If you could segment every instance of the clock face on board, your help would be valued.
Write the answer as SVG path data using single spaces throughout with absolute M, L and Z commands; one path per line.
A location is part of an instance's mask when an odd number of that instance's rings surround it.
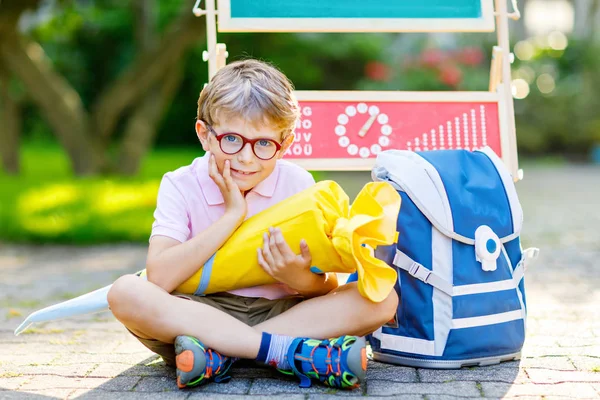
M 360 102 L 347 105 L 342 113 L 337 116 L 337 123 L 334 129 L 338 146 L 344 149 L 349 157 L 371 158 L 375 156 L 390 145 L 390 136 L 393 130 L 389 123 L 389 116 L 385 113 L 381 111 L 377 105 L 371 105 L 366 102 Z

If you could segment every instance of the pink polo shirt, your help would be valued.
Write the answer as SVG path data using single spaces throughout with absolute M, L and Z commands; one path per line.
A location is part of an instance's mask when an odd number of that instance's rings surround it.
M 218 187 L 208 175 L 208 152 L 207 155 L 195 159 L 192 164 L 167 173 L 163 176 L 158 193 L 156 210 L 154 214 L 155 222 L 153 223 L 151 237 L 158 235 L 170 237 L 181 242 L 187 241 L 217 221 L 225 212 L 224 200 Z M 272 173 L 249 192 L 246 196 L 248 206 L 247 219 L 273 205 L 313 185 L 315 181 L 310 173 L 298 166 L 285 160 L 278 160 Z M 282 298 L 295 293 L 285 284 L 278 283 L 237 290 L 229 292 L 241 296 L 274 299 Z M 256 257 L 255 251 L 251 256 Z

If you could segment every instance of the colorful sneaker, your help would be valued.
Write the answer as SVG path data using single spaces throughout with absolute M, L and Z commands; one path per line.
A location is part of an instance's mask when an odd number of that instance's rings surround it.
M 336 388 L 349 389 L 357 388 L 365 378 L 367 365 L 365 338 L 353 336 L 342 336 L 337 338 L 322 340 L 317 340 L 305 338 L 296 338 L 289 347 L 287 358 L 294 374 L 300 378 L 300 387 L 311 387 L 311 379 L 318 380 L 328 386 Z
M 174 342 L 176 358 L 176 366 L 177 384 L 179 388 L 194 387 L 211 380 L 211 379 L 218 383 L 229 381 L 231 377 L 226 375 L 233 362 L 232 358 L 224 356 L 214 350 L 208 349 L 196 338 L 189 336 L 178 336 Z

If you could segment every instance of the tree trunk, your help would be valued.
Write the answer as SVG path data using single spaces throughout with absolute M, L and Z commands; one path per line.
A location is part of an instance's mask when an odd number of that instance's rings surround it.
M 183 75 L 181 66 L 175 65 L 165 78 L 160 89 L 156 89 L 150 92 L 143 102 L 135 111 L 128 121 L 123 142 L 121 146 L 118 162 L 117 169 L 120 174 L 127 175 L 133 175 L 137 173 L 144 156 L 150 149 L 156 136 L 158 126 L 168 106 L 180 85 Z
M 194 16 L 190 10 L 194 1 L 186 0 L 181 12 L 181 16 L 171 23 L 159 44 L 150 51 L 142 53 L 132 65 L 118 78 L 116 82 L 100 95 L 92 108 L 94 124 L 97 129 L 97 133 L 102 140 L 106 140 L 112 135 L 122 113 L 129 108 L 148 91 L 152 89 L 157 81 L 164 78 L 174 64 L 179 64 L 185 52 L 191 44 L 201 40 L 205 37 L 203 19 Z
M 73 90 L 66 80 L 54 71 L 45 56 L 43 49 L 36 43 L 25 38 L 19 38 L 16 34 L 5 38 L 0 44 L 0 54 L 9 70 L 23 82 L 31 99 L 40 109 L 42 113 L 53 129 L 59 140 L 70 156 L 74 170 L 77 175 L 88 175 L 96 172 L 97 163 L 92 146 L 89 139 L 89 124 L 86 111 L 77 92 Z
M 4 171 L 9 174 L 16 175 L 20 172 L 20 138 L 22 123 L 21 116 L 18 104 L 12 97 L 9 91 L 10 76 L 0 65 L 0 143 L 3 143 L 0 147 L 0 157 Z
M 31 99 L 39 108 L 70 157 L 74 171 L 78 175 L 94 174 L 107 167 L 107 151 L 109 143 L 122 115 L 139 101 L 141 106 L 133 112 L 128 126 L 121 159 L 126 159 L 125 154 L 134 147 L 133 140 L 138 140 L 143 144 L 133 153 L 132 160 L 125 170 L 136 170 L 143 153 L 151 145 L 155 132 L 162 110 L 170 100 L 181 79 L 179 69 L 184 54 L 192 44 L 204 39 L 204 20 L 193 16 L 191 10 L 194 0 L 185 0 L 180 17 L 173 21 L 157 45 L 148 46 L 136 56 L 136 61 L 96 100 L 91 114 L 86 111 L 79 95 L 66 80 L 52 69 L 42 48 L 35 42 L 19 34 L 15 28 L 19 16 L 25 7 L 38 4 L 39 0 L 0 0 L 0 56 L 9 71 L 23 82 Z M 144 8 L 147 17 L 148 6 L 141 0 L 137 0 L 136 6 Z M 144 96 L 154 89 L 158 97 Z M 149 118 L 147 123 L 142 121 L 143 116 Z M 141 40 L 149 39 L 145 35 Z

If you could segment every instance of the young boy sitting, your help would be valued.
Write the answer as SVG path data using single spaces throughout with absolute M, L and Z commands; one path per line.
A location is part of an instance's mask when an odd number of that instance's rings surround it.
M 220 70 L 200 93 L 195 130 L 206 154 L 186 166 L 165 174 L 160 185 L 147 259 L 147 281 L 131 274 L 121 277 L 113 285 L 108 295 L 108 302 L 113 313 L 142 344 L 163 357 L 167 364 L 175 366 L 179 388 L 192 387 L 211 380 L 220 382 L 229 378 L 227 371 L 236 358 L 253 359 L 299 377 L 303 387 L 309 386 L 312 378 L 332 387 L 355 388 L 364 380 L 367 366 L 364 336 L 391 319 L 397 309 L 398 299 L 394 290 L 384 302 L 374 303 L 361 296 L 355 282 L 338 287 L 336 274 L 314 274 L 311 270 L 311 253 L 305 241 L 300 242 L 301 254 L 294 254 L 278 229 L 270 229 L 264 236 L 264 245 L 249 257 L 257 257 L 262 268 L 280 283 L 203 296 L 184 295 L 173 290 L 190 277 L 221 247 L 244 220 L 314 184 L 312 176 L 306 170 L 280 159 L 294 140 L 293 130 L 300 114 L 290 81 L 276 68 L 254 59 L 231 63 Z

